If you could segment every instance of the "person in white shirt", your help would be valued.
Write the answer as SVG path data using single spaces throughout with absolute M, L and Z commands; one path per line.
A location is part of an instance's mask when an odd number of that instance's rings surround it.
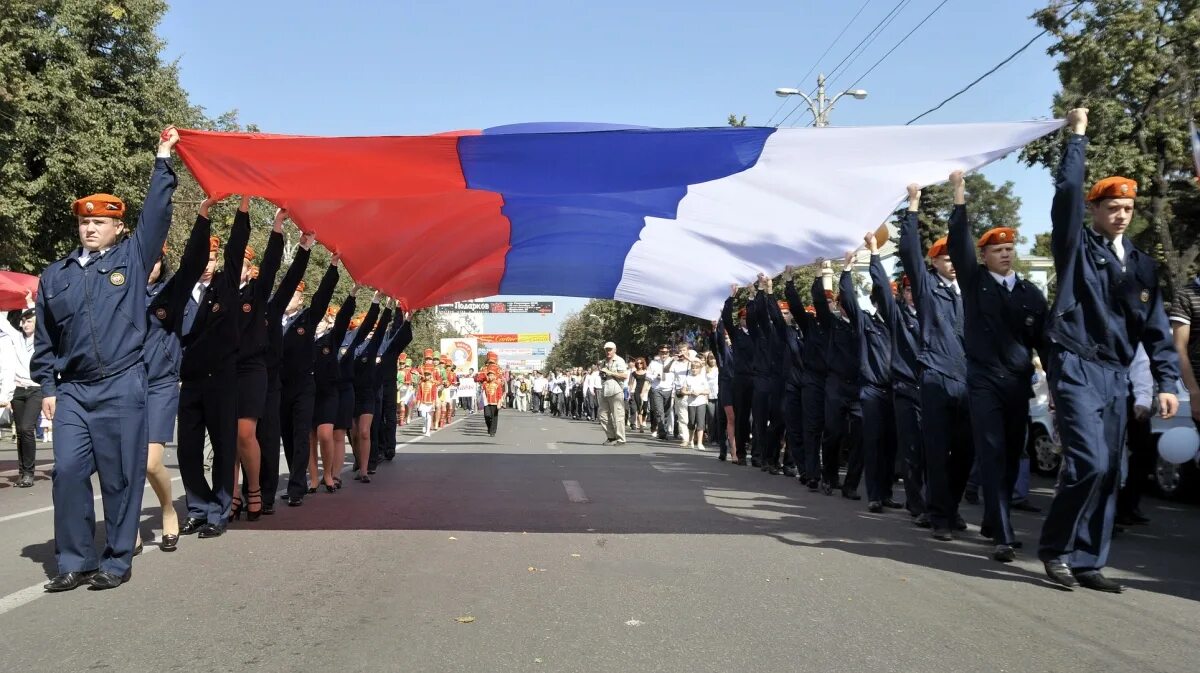
M 474 380 L 475 374 L 475 369 L 471 368 L 466 376 L 459 378 L 457 392 L 457 396 L 460 407 L 472 414 L 475 412 L 475 400 L 477 391 L 477 387 Z
M 664 344 L 659 347 L 658 354 L 649 364 L 647 370 L 647 379 L 651 387 L 649 393 L 651 429 L 661 441 L 668 439 L 673 416 L 672 409 L 675 389 L 674 382 L 674 376 L 669 369 L 672 362 L 668 346 Z
M 695 358 L 694 351 L 689 351 L 687 343 L 678 345 L 676 357 L 667 367 L 672 383 L 674 395 L 673 406 L 673 414 L 675 422 L 675 431 L 674 438 L 688 444 L 688 411 L 684 393 L 682 391 L 684 378 L 689 374 L 691 367 L 691 360 Z
M 598 420 L 599 396 L 602 382 L 598 366 L 593 365 L 584 379 L 583 385 L 584 399 L 584 415 L 587 420 Z
M 703 443 L 707 406 L 710 393 L 709 379 L 703 368 L 703 364 L 698 358 L 690 362 L 689 373 L 681 377 L 682 381 L 681 388 L 686 406 L 687 422 L 686 428 L 687 432 L 681 444 L 683 448 L 693 447 L 701 451 L 705 450 Z
M 27 309 L 19 314 L 16 328 L 9 319 L 9 312 L 0 312 L 0 407 L 10 408 L 17 435 L 18 464 L 19 474 L 17 487 L 26 488 L 34 486 L 36 448 L 35 431 L 42 405 L 43 394 L 40 386 L 31 379 L 30 363 L 34 348 L 35 318 L 32 295 L 28 292 L 26 298 Z
M 540 372 L 535 372 L 532 384 L 532 407 L 531 411 L 534 413 L 543 413 L 545 409 L 545 397 L 548 386 L 548 379 Z

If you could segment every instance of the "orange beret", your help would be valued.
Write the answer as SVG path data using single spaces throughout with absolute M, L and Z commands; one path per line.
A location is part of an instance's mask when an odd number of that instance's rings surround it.
M 221 241 L 218 237 L 214 236 L 210 236 L 209 242 L 210 246 L 210 253 L 216 252 L 220 249 Z
M 497 361 L 498 357 L 497 353 L 493 352 L 489 352 L 486 357 L 486 362 L 493 362 Z
M 927 252 L 927 256 L 932 259 L 944 255 L 948 255 L 947 237 L 943 236 L 933 243 Z
M 1136 198 L 1138 185 L 1135 180 L 1119 176 L 1111 176 L 1103 179 L 1095 183 L 1089 191 L 1086 198 L 1088 202 L 1112 198 Z
M 306 285 L 305 283 L 302 279 L 298 284 L 296 288 L 296 292 L 300 292 L 302 293 L 305 291 Z
M 121 199 L 111 194 L 98 193 L 76 200 L 73 204 L 72 209 L 75 215 L 83 217 L 103 217 L 122 218 L 125 213 L 125 205 Z
M 431 348 L 427 348 L 424 350 L 423 357 L 426 358 L 433 358 L 434 356 L 434 350 Z
M 349 323 L 349 329 L 353 330 L 358 328 L 362 323 L 365 318 L 366 314 L 365 312 L 352 317 Z
M 781 311 L 790 311 L 789 303 L 785 300 L 778 300 L 778 306 Z
M 339 311 L 341 307 L 332 305 L 326 308 L 326 317 L 335 317 Z
M 816 311 L 815 307 L 811 306 L 805 306 L 805 312 L 809 314 L 814 316 L 816 315 Z
M 256 253 L 252 246 L 247 245 L 244 252 L 244 258 L 251 261 L 254 260 Z
M 978 247 L 981 248 L 988 245 L 1009 244 L 1015 244 L 1017 237 L 1016 230 L 1006 227 L 997 227 L 987 231 L 982 235 L 978 241 Z

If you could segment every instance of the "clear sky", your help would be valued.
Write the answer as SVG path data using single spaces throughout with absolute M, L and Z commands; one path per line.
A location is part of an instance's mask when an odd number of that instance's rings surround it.
M 183 87 L 211 116 L 236 108 L 243 123 L 255 123 L 266 132 L 317 135 L 406 135 L 534 121 L 595 121 L 670 127 L 723 125 L 728 114 L 746 115 L 750 125 L 766 125 L 782 101 L 772 93 L 776 87 L 814 88 L 817 71 L 828 73 L 900 2 L 904 6 L 855 61 L 830 80 L 831 94 L 849 87 L 943 0 L 762 0 L 751 2 L 696 0 L 435 1 L 204 0 L 174 2 L 160 27 L 168 59 L 179 59 Z M 903 124 L 979 76 L 1041 30 L 1027 17 L 1046 0 L 951 0 L 856 86 L 870 91 L 867 100 L 842 99 L 830 117 L 834 126 Z M 920 123 L 1011 121 L 1046 117 L 1058 82 L 1045 36 L 1000 71 Z M 996 183 L 1012 179 L 1023 202 L 1021 212 L 1025 236 L 1047 230 L 1051 185 L 1047 170 L 1026 168 L 1011 157 L 982 171 Z M 585 301 L 559 297 L 556 316 L 488 317 L 487 331 L 556 331 L 559 320 Z M 862 12 L 823 59 L 817 60 L 861 7 Z

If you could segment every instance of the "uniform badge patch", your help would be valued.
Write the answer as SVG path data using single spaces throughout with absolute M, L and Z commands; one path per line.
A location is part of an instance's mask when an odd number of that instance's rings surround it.
M 113 272 L 110 276 L 110 283 L 115 286 L 120 286 L 124 284 L 126 279 L 124 274 L 117 272 Z
M 1025 325 L 1028 326 L 1032 326 L 1034 323 L 1034 317 L 1032 315 L 1025 317 Z
M 322 348 L 322 352 L 325 356 L 326 355 L 330 354 L 331 350 L 330 347 L 324 347 Z
M 155 315 L 158 320 L 165 320 L 167 313 L 166 309 L 161 307 L 155 310 Z
M 252 307 L 250 303 L 245 303 L 242 305 L 242 309 L 244 313 L 250 313 L 252 309 Z
M 305 328 L 301 327 L 298 327 L 296 331 L 298 335 L 299 335 L 303 336 L 306 332 Z
M 220 311 L 220 304 L 218 303 L 213 303 L 211 311 L 215 313 Z
M 1143 289 L 1140 295 L 1141 302 L 1146 303 L 1149 301 L 1150 295 L 1149 291 L 1147 289 Z

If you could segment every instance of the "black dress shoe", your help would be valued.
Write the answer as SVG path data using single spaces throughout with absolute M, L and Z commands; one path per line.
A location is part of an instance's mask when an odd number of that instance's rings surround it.
M 97 571 L 84 571 L 80 572 L 70 572 L 57 575 L 44 585 L 44 590 L 48 592 L 61 592 L 73 590 L 83 584 L 87 584 L 89 580 Z
M 1044 567 L 1046 574 L 1049 579 L 1067 590 L 1072 590 L 1079 585 L 1079 582 L 1071 572 L 1070 568 L 1066 563 L 1056 560 L 1044 561 Z
M 960 531 L 964 531 L 968 529 L 968 527 L 964 519 L 961 515 L 957 515 L 953 526 L 955 530 Z
M 755 458 L 751 458 L 751 464 L 753 467 L 760 468 L 764 465 L 762 463 L 759 459 Z
M 870 501 L 868 505 L 868 511 L 872 513 L 883 513 L 883 505 L 878 501 Z
M 916 516 L 914 520 L 914 524 L 918 527 L 925 528 L 932 528 L 932 523 L 927 513 L 921 513 Z
M 171 552 L 176 551 L 178 543 L 179 536 L 177 535 L 164 534 L 160 542 L 160 551 L 167 552 Z
M 262 506 L 261 515 L 274 515 L 275 513 L 274 503 L 269 504 L 265 503 Z
M 832 496 L 834 489 L 834 485 L 829 483 L 830 482 L 821 481 L 819 486 L 822 493 L 827 496 Z
M 885 498 L 881 503 L 884 508 L 893 509 L 904 509 L 904 504 L 898 502 L 891 498 Z
M 785 474 L 785 471 L 781 468 L 777 466 L 770 466 L 768 470 L 767 470 L 770 475 L 774 475 L 776 476 Z
M 225 532 L 226 528 L 225 524 L 218 524 L 206 523 L 199 529 L 198 538 L 205 539 L 219 537 Z
M 180 535 L 189 535 L 197 532 L 207 523 L 204 519 L 188 517 L 180 528 Z
M 1080 573 L 1074 576 L 1080 585 L 1086 588 L 1109 593 L 1122 593 L 1124 590 L 1124 586 L 1113 580 L 1104 577 L 1100 571 L 1092 571 Z
M 820 488 L 820 480 L 815 478 L 808 481 L 807 484 L 808 490 L 811 492 L 817 492 Z
M 797 472 L 794 467 L 788 466 L 784 466 L 782 473 L 786 476 L 794 478 L 797 477 Z
M 939 527 L 935 527 L 932 534 L 933 538 L 940 541 L 949 541 L 953 539 L 952 531 L 948 528 Z
M 1021 501 L 1011 504 L 1011 510 L 1020 511 L 1030 513 L 1039 513 L 1042 511 L 1040 507 L 1035 506 L 1027 501 Z
M 289 507 L 294 507 L 301 506 L 303 502 L 303 498 L 300 496 L 288 496 L 287 503 Z
M 862 499 L 862 497 L 859 493 L 855 491 L 851 491 L 843 487 L 842 492 L 842 497 L 854 501 L 858 501 Z
M 992 558 L 997 561 L 1005 563 L 1011 562 L 1015 560 L 1015 551 L 1011 546 L 1005 545 L 997 545 L 992 554 Z
M 138 556 L 142 554 L 144 550 L 143 546 L 140 542 L 133 550 L 132 556 Z
M 95 573 L 89 580 L 90 585 L 90 590 L 96 591 L 105 590 L 116 588 L 122 584 L 129 581 L 131 577 L 131 570 L 127 570 L 124 574 L 119 576 L 113 573 L 102 571 Z

